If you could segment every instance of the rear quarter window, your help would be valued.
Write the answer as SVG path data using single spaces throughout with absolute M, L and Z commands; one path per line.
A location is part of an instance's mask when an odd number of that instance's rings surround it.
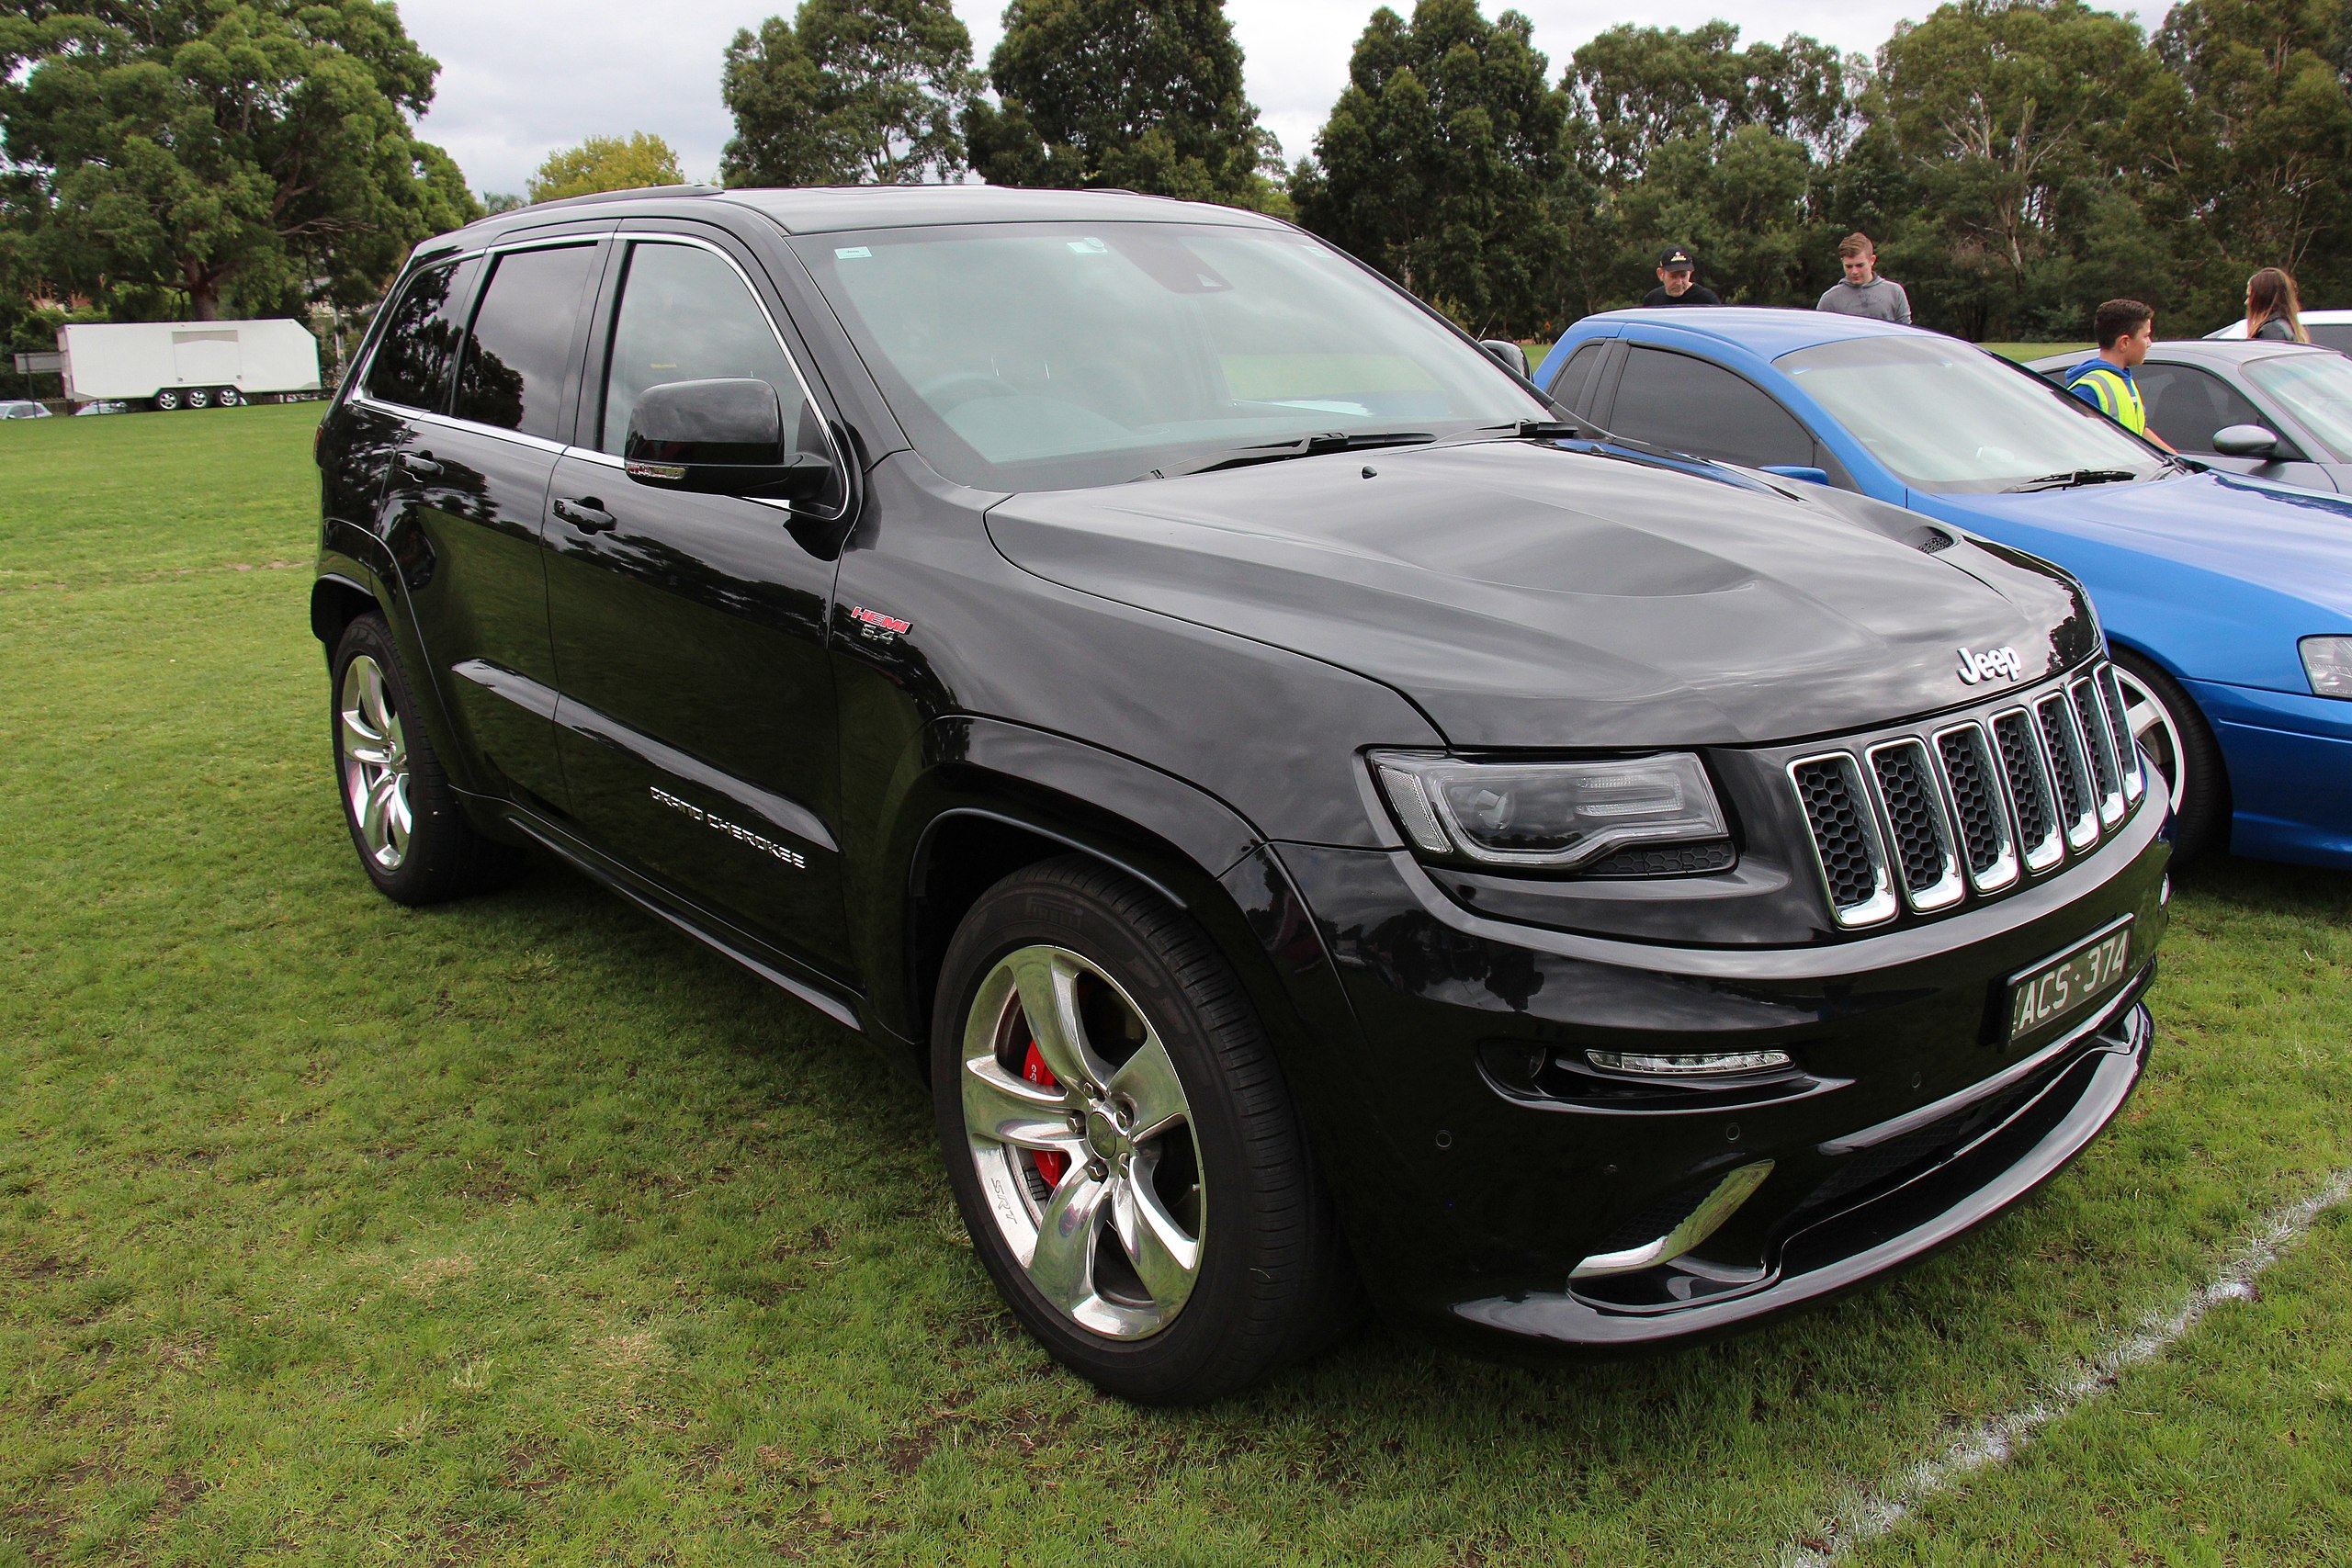
M 461 327 L 460 320 L 469 267 L 448 263 L 419 272 L 400 294 L 370 363 L 363 388 L 369 398 L 401 406 L 435 412 L 445 409 Z

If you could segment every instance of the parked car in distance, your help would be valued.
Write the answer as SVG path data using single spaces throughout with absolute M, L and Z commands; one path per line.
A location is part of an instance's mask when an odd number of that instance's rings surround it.
M 128 406 L 120 401 L 101 400 L 84 403 L 74 411 L 74 417 L 98 416 L 128 412 Z
M 2033 1190 L 2109 1122 L 2142 1070 L 2169 851 L 2088 602 L 2065 573 L 1855 496 L 1600 448 L 1448 321 L 1333 247 L 1257 214 L 1128 194 L 951 187 L 642 192 L 533 206 L 428 242 L 412 257 L 318 434 L 324 517 L 311 622 L 326 650 L 335 784 L 361 867 L 389 897 L 420 905 L 481 886 L 534 843 L 792 993 L 930 1082 L 939 1147 L 978 1260 L 1037 1340 L 1097 1385 L 1138 1401 L 1210 1398 L 1310 1350 L 1349 1323 L 1360 1286 L 1394 1316 L 1487 1347 L 1622 1348 L 1723 1331 L 1828 1297 L 1935 1248 Z
M 2307 310 L 2300 312 L 2300 318 L 2313 344 L 2341 353 L 2352 354 L 2352 310 Z M 2245 321 L 2241 316 L 2205 334 L 2205 341 L 2245 340 Z
M 2148 428 L 2177 451 L 2209 466 L 2309 489 L 2352 493 L 2352 356 L 2295 343 L 2199 340 L 2156 342 L 2133 375 L 2146 405 Z M 2080 353 L 2037 358 L 2029 367 L 2059 385 L 2086 356 Z
M 2089 587 L 2123 680 L 2134 735 L 2169 786 L 2184 857 L 2215 842 L 2256 858 L 2352 867 L 2352 501 L 2222 471 L 2200 471 L 2138 439 L 2035 373 L 1957 340 L 1917 329 L 1814 311 L 1726 309 L 1703 311 L 1623 311 L 1585 318 L 1557 343 L 1538 373 L 1540 386 L 1621 435 L 1712 458 L 1762 466 L 1910 509 L 2063 566 Z
M 52 417 L 51 411 L 39 401 L 28 400 L 0 400 L 0 419 L 25 420 Z

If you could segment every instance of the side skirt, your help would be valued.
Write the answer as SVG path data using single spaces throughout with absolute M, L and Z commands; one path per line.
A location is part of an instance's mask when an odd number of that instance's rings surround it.
M 593 879 L 643 909 L 741 965 L 854 1032 L 866 1033 L 862 1013 L 863 997 L 777 948 L 691 906 L 682 904 L 642 877 L 623 867 L 561 828 L 509 803 L 503 803 L 508 824 Z

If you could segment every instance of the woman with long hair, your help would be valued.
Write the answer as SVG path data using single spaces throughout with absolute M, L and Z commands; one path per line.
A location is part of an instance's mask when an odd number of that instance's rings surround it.
M 2290 275 L 2279 267 L 2266 267 L 2256 272 L 2248 281 L 2245 298 L 2245 338 L 2309 343 L 2311 339 L 2301 320 L 2298 290 Z

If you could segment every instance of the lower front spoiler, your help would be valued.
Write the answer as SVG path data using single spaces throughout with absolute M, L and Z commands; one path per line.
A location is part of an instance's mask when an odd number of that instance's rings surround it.
M 1742 1329 L 1862 1285 L 1880 1275 L 1919 1260 L 2008 1207 L 2054 1175 L 2115 1117 L 2143 1071 L 2153 1028 L 2146 1008 L 2135 1004 L 2095 1035 L 2011 1114 L 1956 1156 L 1876 1197 L 1813 1223 L 1785 1239 L 1776 1272 L 1750 1291 L 1662 1311 L 1627 1312 L 1563 1291 L 1463 1302 L 1452 1307 L 1458 1325 L 1492 1346 L 1498 1334 L 1527 1349 L 1544 1346 L 1595 1351 L 1638 1350 Z

